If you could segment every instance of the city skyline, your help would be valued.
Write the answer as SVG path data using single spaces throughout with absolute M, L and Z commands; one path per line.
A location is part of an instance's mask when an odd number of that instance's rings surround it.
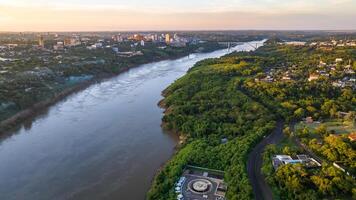
M 303 0 L 255 0 L 251 1 L 243 0 L 212 0 L 207 2 L 202 0 L 190 1 L 182 1 L 174 0 L 170 1 L 154 0 L 141 2 L 137 0 L 125 1 L 104 0 L 100 1 L 92 0 L 65 0 L 61 1 L 49 0 L 0 0 L 0 31 L 107 31 L 170 30 L 286 30 L 356 30 L 355 0 L 313 0 L 309 1 Z

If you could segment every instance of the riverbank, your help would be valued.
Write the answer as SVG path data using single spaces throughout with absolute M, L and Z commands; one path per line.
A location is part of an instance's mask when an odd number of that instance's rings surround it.
M 0 199 L 14 200 L 20 198 L 25 198 L 31 200 L 62 199 L 74 200 L 109 199 L 144 199 L 151 185 L 153 177 L 159 168 L 170 159 L 174 153 L 178 140 L 176 136 L 166 132 L 161 127 L 162 109 L 157 106 L 157 102 L 162 99 L 161 92 L 178 78 L 183 76 L 194 64 L 203 59 L 220 57 L 230 52 L 225 49 L 207 53 L 195 53 L 190 56 L 174 60 L 168 60 L 141 65 L 119 75 L 91 86 L 46 109 L 37 115 L 26 120 L 21 127 L 2 137 L 0 156 L 1 167 L 0 180 Z
M 82 90 L 86 88 L 95 83 L 97 83 L 106 79 L 114 77 L 128 70 L 141 65 L 152 62 L 157 62 L 165 60 L 172 60 L 187 56 L 197 50 L 197 49 L 181 52 L 175 55 L 171 55 L 167 57 L 156 58 L 152 58 L 146 62 L 142 62 L 138 64 L 134 65 L 133 64 L 129 64 L 125 67 L 120 68 L 118 72 L 112 73 L 104 73 L 93 77 L 92 79 L 77 83 L 74 85 L 66 88 L 61 91 L 54 93 L 50 97 L 35 103 L 31 106 L 25 109 L 21 110 L 17 112 L 11 116 L 1 121 L 0 122 L 0 134 L 5 133 L 9 131 L 20 124 L 25 120 L 30 117 L 36 115 L 39 111 L 43 110 L 60 101 L 72 94 Z M 213 47 L 209 46 L 210 47 L 204 50 L 205 54 L 206 53 L 225 48 L 224 46 L 217 46 Z
M 226 195 L 227 199 L 251 199 L 253 195 L 252 188 L 249 182 L 246 169 L 246 163 L 248 155 L 253 146 L 272 130 L 275 126 L 274 118 L 268 112 L 266 108 L 237 89 L 239 82 L 240 74 L 253 73 L 255 69 L 253 61 L 242 59 L 240 63 L 231 63 L 228 55 L 217 59 L 210 59 L 200 62 L 190 69 L 187 74 L 176 81 L 162 92 L 164 99 L 158 104 L 165 109 L 162 121 L 164 127 L 184 136 L 186 141 L 160 171 L 154 180 L 151 188 L 147 195 L 147 199 L 177 199 L 174 189 L 174 184 L 186 165 L 192 165 L 225 171 L 225 181 L 229 187 Z M 246 43 L 240 50 L 251 50 Z M 231 55 L 238 55 L 237 52 Z

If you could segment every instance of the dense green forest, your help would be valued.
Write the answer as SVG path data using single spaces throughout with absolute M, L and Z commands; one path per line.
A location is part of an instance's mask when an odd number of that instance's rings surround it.
M 336 47 L 331 51 L 326 51 L 314 46 L 305 45 L 301 46 L 281 44 L 277 41 L 271 41 L 264 46 L 252 52 L 238 52 L 216 59 L 207 59 L 196 64 L 185 76 L 178 80 L 164 91 L 164 100 L 160 103 L 166 110 L 163 120 L 164 127 L 177 132 L 186 139 L 184 144 L 172 159 L 162 170 L 155 179 L 152 187 L 148 194 L 148 199 L 175 199 L 174 190 L 174 184 L 186 164 L 201 166 L 226 171 L 225 180 L 229 186 L 227 195 L 227 199 L 252 199 L 253 195 L 246 171 L 246 158 L 248 153 L 261 138 L 272 130 L 277 119 L 282 118 L 288 121 L 300 120 L 311 115 L 315 119 L 323 119 L 334 118 L 341 112 L 355 111 L 356 105 L 355 87 L 352 83 L 355 74 L 350 72 L 356 69 L 356 48 Z M 296 191 L 291 195 L 282 195 L 281 199 L 315 199 L 332 194 L 333 196 L 344 195 L 350 195 L 353 182 L 347 178 L 346 186 L 341 186 L 330 192 L 302 192 L 305 182 L 293 182 L 293 177 L 298 176 L 303 177 L 305 173 L 301 167 L 287 165 L 275 174 L 284 182 L 280 183 L 285 193 Z M 345 177 L 332 167 L 328 166 L 316 174 L 311 181 L 315 187 L 321 190 L 325 175 L 330 172 L 336 177 Z M 307 79 L 312 74 L 318 74 L 318 78 L 311 80 Z M 220 142 L 222 138 L 229 138 L 225 145 Z M 336 82 L 343 86 L 332 84 Z M 354 146 L 351 150 L 355 152 Z
M 213 60 L 202 61 L 189 71 L 189 73 L 165 90 L 165 100 L 161 103 L 168 109 L 163 119 L 164 125 L 166 128 L 175 130 L 187 137 L 188 142 L 166 166 L 156 179 L 151 190 L 148 195 L 148 199 L 175 199 L 173 188 L 174 183 L 182 171 L 184 165 L 189 164 L 227 171 L 226 180 L 230 188 L 226 198 L 231 199 L 248 199 L 252 197 L 252 189 L 248 180 L 244 165 L 248 152 L 261 137 L 267 134 L 274 126 L 274 119 L 267 109 L 251 99 L 237 89 L 238 85 L 241 81 L 240 77 L 229 74 L 222 71 L 223 67 L 218 64 L 225 60 Z M 247 67 L 245 62 L 240 62 L 231 67 L 237 73 L 243 73 L 243 69 L 251 67 L 251 71 L 253 66 Z M 228 142 L 225 145 L 220 142 L 222 138 L 227 138 Z
M 83 82 L 88 81 L 100 80 L 101 78 L 115 75 L 126 69 L 146 63 L 167 59 L 172 59 L 184 56 L 194 52 L 209 52 L 227 47 L 216 42 L 208 42 L 204 43 L 187 45 L 186 47 L 176 47 L 168 46 L 164 49 L 158 48 L 157 44 L 147 44 L 143 47 L 135 47 L 135 50 L 142 52 L 142 55 L 138 55 L 130 57 L 119 57 L 113 52 L 111 48 L 101 48 L 93 50 L 89 50 L 83 46 L 74 47 L 62 52 L 45 52 L 32 49 L 31 46 L 18 46 L 13 51 L 26 53 L 26 59 L 19 57 L 10 62 L 0 62 L 0 69 L 5 68 L 7 73 L 0 73 L 0 121 L 5 120 L 20 111 L 30 107 L 39 102 L 51 99 L 59 93 L 66 89 L 79 85 Z M 120 44 L 120 49 L 124 51 L 131 51 L 130 42 Z

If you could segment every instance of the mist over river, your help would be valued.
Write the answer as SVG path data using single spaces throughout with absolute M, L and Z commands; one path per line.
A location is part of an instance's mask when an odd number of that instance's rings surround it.
M 174 152 L 174 148 L 177 142 L 176 136 L 164 133 L 160 126 L 163 112 L 156 104 L 162 99 L 161 93 L 164 89 L 181 76 L 198 61 L 208 58 L 219 57 L 230 52 L 226 49 L 208 53 L 197 53 L 180 59 L 157 62 L 142 65 L 131 69 L 115 77 L 102 81 L 66 98 L 48 109 L 45 113 L 40 114 L 21 125 L 22 127 L 0 140 L 0 200 L 7 200 L 19 199 L 30 200 L 81 199 L 85 200 L 96 199 L 105 199 L 134 200 L 144 199 L 146 193 L 156 172 L 170 157 Z M 256 42 L 235 46 L 230 50 L 252 50 Z

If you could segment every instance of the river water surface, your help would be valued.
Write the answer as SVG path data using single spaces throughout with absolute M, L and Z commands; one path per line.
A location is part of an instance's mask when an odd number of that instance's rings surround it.
M 161 165 L 165 163 L 173 153 L 177 138 L 162 131 L 160 124 L 163 110 L 156 105 L 162 97 L 161 93 L 164 89 L 178 78 L 184 75 L 189 68 L 198 61 L 207 58 L 219 57 L 227 53 L 227 50 L 220 50 L 210 53 L 198 53 L 179 59 L 150 63 L 134 68 L 115 77 L 93 85 L 82 91 L 68 97 L 51 107 L 45 112 L 25 123 L 19 129 L 0 141 L 0 200 L 22 199 L 27 200 L 83 199 L 87 200 L 98 199 L 139 200 L 144 198 L 153 177 Z M 252 50 L 255 43 L 236 46 L 231 50 Z

